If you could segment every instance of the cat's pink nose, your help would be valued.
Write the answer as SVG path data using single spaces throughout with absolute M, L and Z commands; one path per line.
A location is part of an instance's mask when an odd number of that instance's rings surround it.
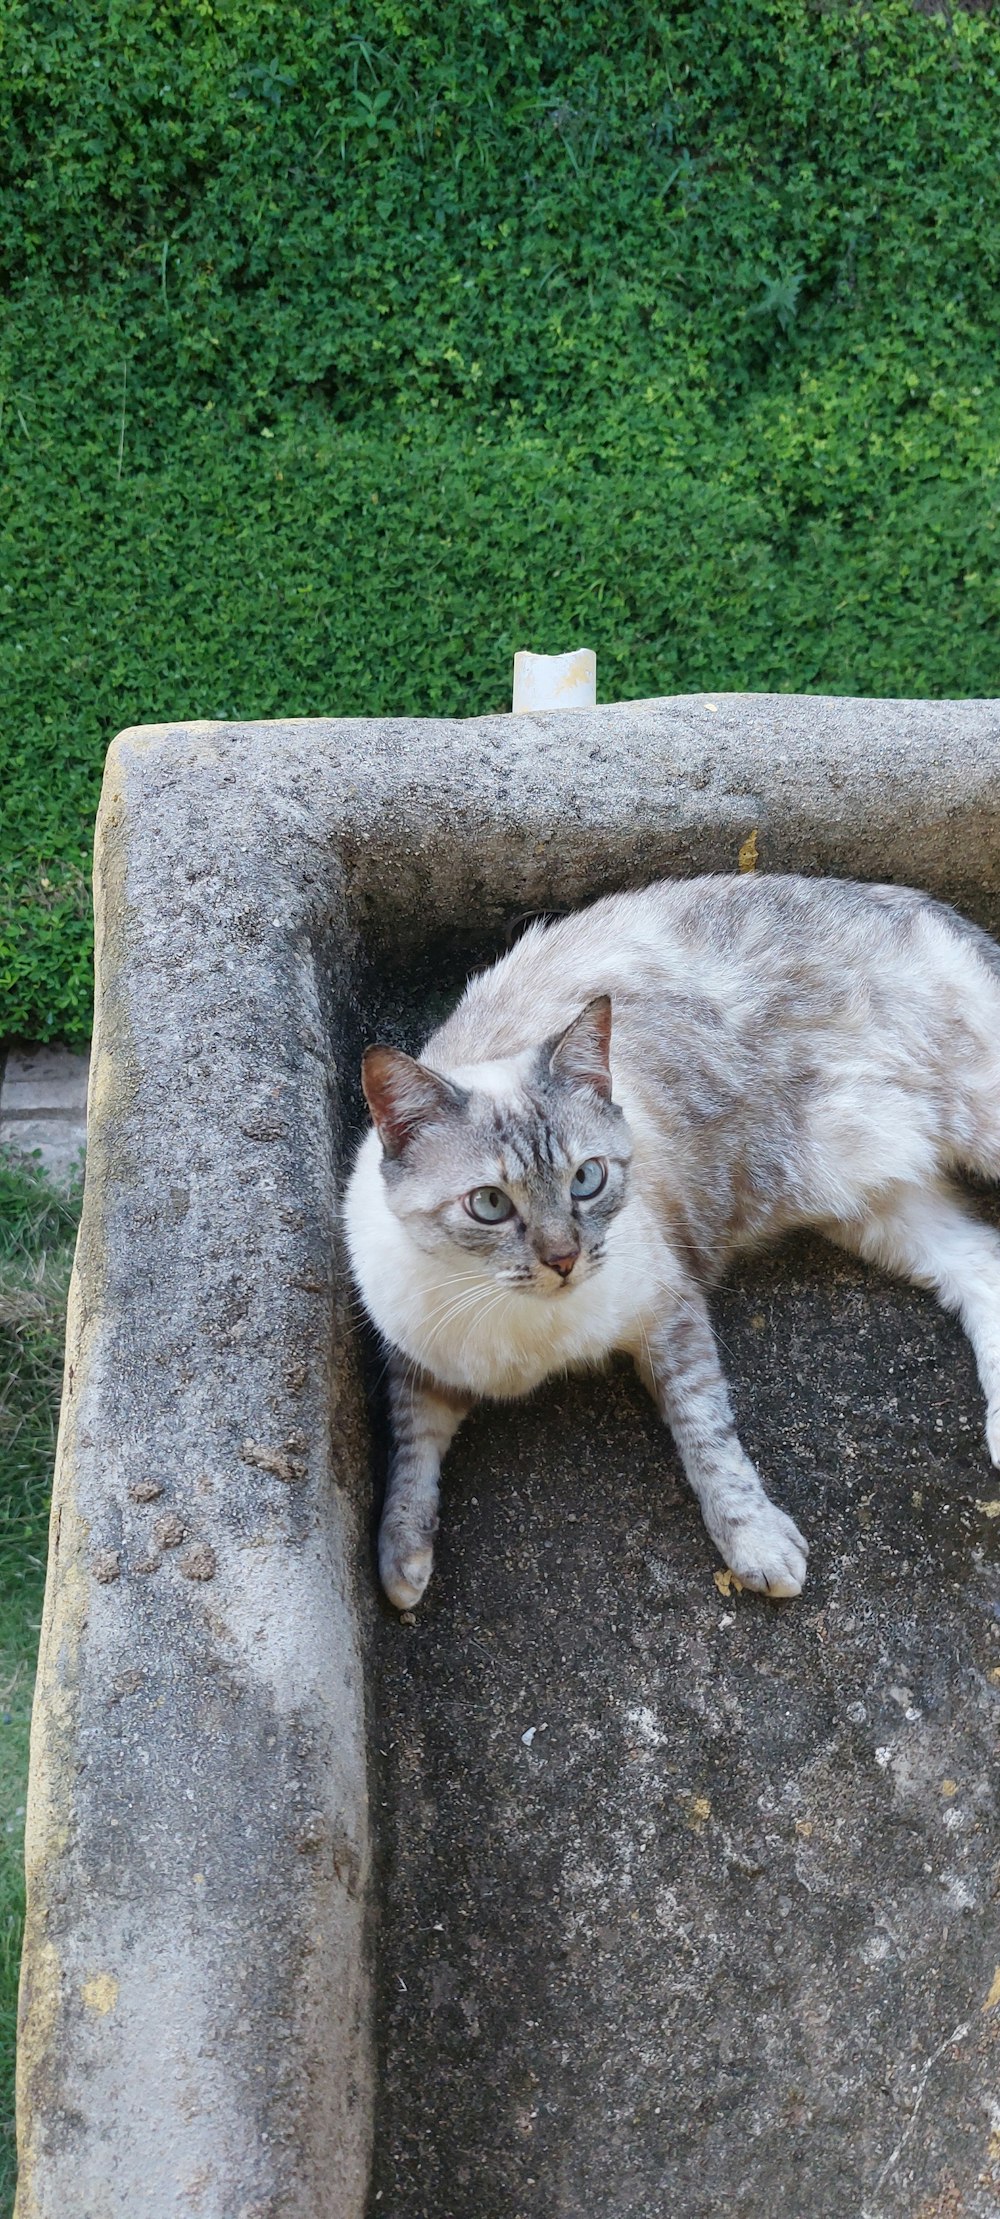
M 573 1270 L 577 1257 L 577 1252 L 556 1256 L 546 1256 L 541 1259 L 548 1267 L 554 1271 L 565 1281 Z

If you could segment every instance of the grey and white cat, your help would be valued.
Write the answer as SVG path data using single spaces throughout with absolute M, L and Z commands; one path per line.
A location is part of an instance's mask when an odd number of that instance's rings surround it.
M 777 1597 L 800 1592 L 808 1547 L 794 1520 L 771 1502 L 737 1437 L 706 1298 L 734 1256 L 797 1227 L 812 1227 L 857 1255 L 932 1289 L 966 1327 L 986 1397 L 988 1453 L 1000 1464 L 1000 1236 L 970 1214 L 949 1176 L 959 1170 L 1000 1178 L 1000 948 L 952 910 L 910 889 L 751 875 L 658 883 L 529 930 L 503 959 L 473 980 L 417 1061 L 384 1045 L 367 1050 L 361 1075 L 374 1126 L 361 1145 L 344 1202 L 349 1253 L 361 1298 L 388 1347 L 393 1443 L 378 1549 L 382 1586 L 398 1608 L 416 1605 L 431 1574 L 441 1457 L 476 1399 L 521 1397 L 551 1374 L 629 1351 L 674 1437 L 713 1542 L 743 1583 Z

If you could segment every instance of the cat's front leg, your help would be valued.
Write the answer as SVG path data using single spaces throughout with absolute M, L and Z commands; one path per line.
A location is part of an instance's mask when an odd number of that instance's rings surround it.
M 688 1480 L 699 1501 L 707 1529 L 727 1564 L 745 1586 L 779 1597 L 799 1594 L 805 1577 L 808 1545 L 792 1519 L 772 1503 L 737 1436 L 726 1382 L 722 1371 L 707 1305 L 700 1291 L 692 1285 L 648 1336 L 648 1354 L 658 1408 L 672 1430 Z
M 420 1601 L 430 1577 L 433 1561 L 433 1540 L 436 1532 L 440 1468 L 445 1453 L 472 1402 L 450 1391 L 393 1352 L 388 1370 L 391 1431 L 389 1471 L 379 1530 L 378 1551 L 380 1579 L 388 1599 L 399 1609 L 411 1609 Z

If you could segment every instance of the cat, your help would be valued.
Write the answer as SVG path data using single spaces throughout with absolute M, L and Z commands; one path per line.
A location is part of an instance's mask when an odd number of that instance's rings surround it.
M 930 896 L 894 886 L 752 874 L 658 882 L 529 929 L 493 967 L 477 975 L 416 1059 L 383 1045 L 365 1051 L 361 1081 L 374 1126 L 361 1143 L 344 1199 L 345 1231 L 356 1286 L 387 1348 L 392 1445 L 379 1538 L 380 1580 L 393 1605 L 412 1610 L 431 1576 L 441 1461 L 463 1417 L 477 1399 L 521 1397 L 549 1376 L 627 1350 L 671 1431 L 712 1541 L 744 1586 L 781 1598 L 801 1591 L 808 1545 L 793 1519 L 771 1501 L 737 1436 L 706 1297 L 735 1255 L 807 1226 L 860 1257 L 929 1288 L 963 1320 L 986 1396 L 988 1454 L 1000 1464 L 1000 1236 L 972 1214 L 949 1176 L 956 1171 L 1000 1178 L 1000 948 L 981 930 Z

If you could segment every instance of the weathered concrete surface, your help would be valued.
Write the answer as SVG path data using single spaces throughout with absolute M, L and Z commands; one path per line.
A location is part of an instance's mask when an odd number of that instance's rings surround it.
M 669 871 L 728 867 L 754 828 L 762 866 L 897 877 L 953 897 L 986 924 L 1000 917 L 1000 707 L 709 698 L 511 720 L 158 729 L 124 736 L 110 756 L 99 834 L 100 950 L 87 1196 L 75 1288 L 33 1756 L 20 2105 L 23 2219 L 123 2219 L 123 2214 L 491 2219 L 782 2210 L 926 2218 L 998 2212 L 996 1819 L 992 1777 L 998 1594 L 977 1393 L 964 1346 L 924 1300 L 810 1249 L 752 1268 L 719 1305 L 747 1441 L 814 1541 L 813 1574 L 803 1602 L 784 1609 L 716 1591 L 711 1552 L 650 1410 L 626 1376 L 566 1384 L 508 1414 L 479 1413 L 453 1451 L 436 1581 L 415 1628 L 376 1604 L 368 1543 L 369 1451 L 334 1220 L 360 1035 L 377 1021 L 416 1039 L 426 1007 L 523 914 Z M 362 1650 L 367 1654 L 380 1908 L 376 2177 L 366 2206 L 370 2103 Z
M 155 2219 L 179 2212 L 248 2219 L 360 2209 L 367 2170 L 371 2084 L 363 1932 L 368 1847 L 355 1591 L 357 1477 L 367 1451 L 340 1291 L 333 1284 L 333 1139 L 326 988 L 308 952 L 308 860 L 235 777 L 230 748 L 204 735 L 162 745 L 142 735 L 113 753 L 98 830 L 98 982 L 85 1205 L 70 1308 L 65 1389 L 33 1740 L 28 1829 L 29 1918 L 23 1971 L 19 2090 L 23 2219 Z M 324 884 L 324 927 L 340 911 L 333 859 Z
M 62 1047 L 37 1046 L 10 1050 L 0 1068 L 0 1147 L 19 1154 L 38 1155 L 47 1173 L 64 1183 L 81 1171 L 86 1139 L 86 1112 L 90 1053 L 75 1053 Z

